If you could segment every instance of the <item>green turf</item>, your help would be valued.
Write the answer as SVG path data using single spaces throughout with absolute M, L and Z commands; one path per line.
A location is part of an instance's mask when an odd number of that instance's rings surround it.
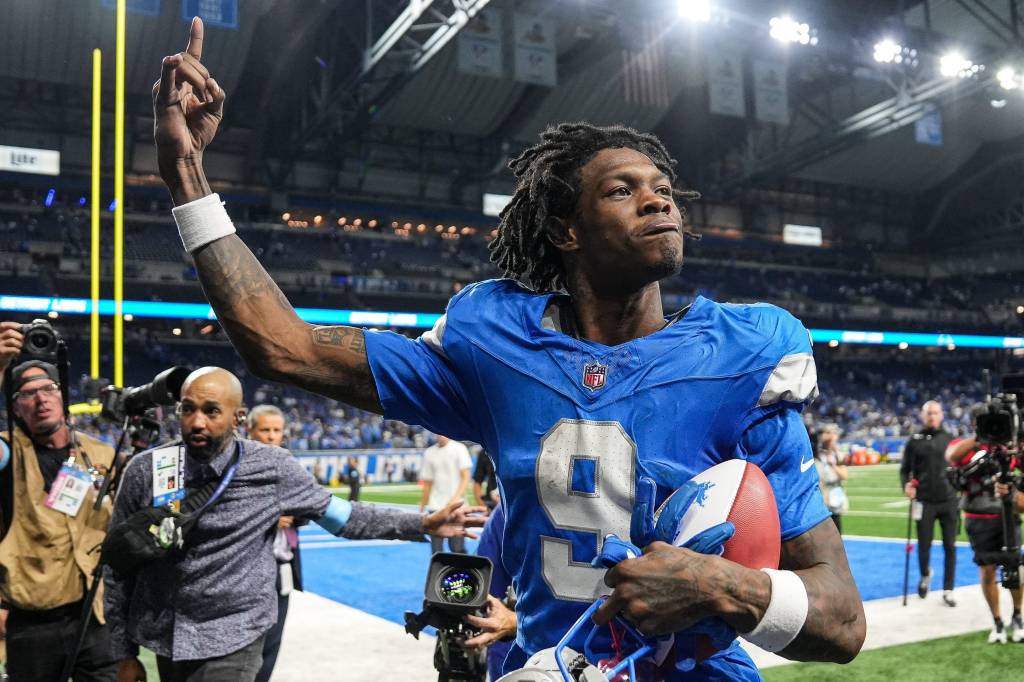
M 397 484 L 393 485 L 382 484 L 376 485 L 363 486 L 360 492 L 360 501 L 393 504 L 399 504 L 418 505 L 421 498 L 421 490 L 413 484 Z M 333 490 L 334 494 L 345 499 L 348 499 L 348 487 L 342 486 Z M 468 505 L 473 503 L 471 487 L 466 494 L 466 498 Z
M 847 493 L 850 500 L 850 511 L 843 516 L 843 534 L 906 538 L 909 501 L 903 496 L 900 488 L 898 463 L 877 465 L 849 468 L 850 477 L 847 483 Z M 967 540 L 961 528 L 960 540 Z
M 991 645 L 986 642 L 987 631 L 862 652 L 851 664 L 806 663 L 765 669 L 761 672 L 765 682 L 818 682 L 824 680 L 839 682 L 956 682 L 1021 679 L 1021 667 L 1024 662 L 1024 644 Z

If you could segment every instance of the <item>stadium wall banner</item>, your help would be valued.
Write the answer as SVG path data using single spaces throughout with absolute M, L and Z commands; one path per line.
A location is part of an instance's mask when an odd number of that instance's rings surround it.
M 238 0 L 182 0 L 181 7 L 183 20 L 190 23 L 195 16 L 200 16 L 207 25 L 227 29 L 239 29 Z
M 385 466 L 389 461 L 397 465 L 392 481 L 396 483 L 403 482 L 416 482 L 422 465 L 423 449 L 415 448 L 381 448 L 375 449 L 296 450 L 291 451 L 305 469 L 316 475 L 323 484 L 336 485 L 341 479 L 349 457 L 355 457 L 358 463 L 358 467 L 365 481 L 373 483 L 387 483 Z
M 60 151 L 0 145 L 0 171 L 5 171 L 56 176 L 60 174 Z
M 783 125 L 789 125 L 788 90 L 786 64 L 780 61 L 752 60 L 756 118 L 762 122 Z
M 915 122 L 915 141 L 919 144 L 940 147 L 944 145 L 943 132 L 943 124 L 941 112 L 936 109 L 926 114 Z
M 468 75 L 478 75 L 499 78 L 503 75 L 503 51 L 502 46 L 503 34 L 501 13 L 493 9 L 483 9 L 459 32 L 457 40 L 457 70 Z
M 555 41 L 555 25 L 549 20 L 545 21 L 541 16 L 516 12 L 514 16 L 514 80 L 531 84 L 553 87 L 557 85 L 557 59 Z
M 707 67 L 709 86 L 709 109 L 712 114 L 716 114 L 741 118 L 746 118 L 746 102 L 744 84 L 743 62 L 740 53 L 724 52 L 713 52 L 708 56 Z

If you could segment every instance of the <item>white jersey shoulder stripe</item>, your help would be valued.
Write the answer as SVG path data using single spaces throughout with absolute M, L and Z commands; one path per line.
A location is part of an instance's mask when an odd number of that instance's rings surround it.
M 443 357 L 447 357 L 443 347 L 443 339 L 446 327 L 446 315 L 442 315 L 431 329 L 423 333 L 420 338 L 426 344 L 433 350 Z
M 763 389 L 757 404 L 760 407 L 774 404 L 782 401 L 791 402 L 812 402 L 818 395 L 816 368 L 812 354 L 808 352 L 787 355 L 782 358 L 774 369 Z

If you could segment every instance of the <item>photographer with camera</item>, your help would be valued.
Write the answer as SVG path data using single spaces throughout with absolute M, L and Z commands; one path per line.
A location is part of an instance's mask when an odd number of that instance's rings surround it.
M 996 468 L 980 467 L 977 472 L 963 473 L 991 456 L 985 445 L 979 443 L 976 437 L 952 440 L 946 451 L 946 459 L 952 467 L 956 467 L 961 475 L 961 506 L 964 511 L 966 531 L 974 554 L 974 561 L 979 567 L 981 588 L 993 618 L 993 627 L 988 637 L 988 643 L 1007 643 L 1007 636 L 1001 616 L 999 588 L 996 573 L 1005 546 L 1004 525 L 1004 500 L 1012 494 L 1012 512 L 1009 519 L 1011 526 L 1010 530 L 1019 549 L 1021 537 L 1019 512 L 1024 512 L 1024 497 L 1016 487 L 999 481 Z M 1024 622 L 1021 615 L 1022 590 L 1019 586 L 1011 589 L 1013 612 L 1010 625 L 1012 642 L 1024 642 Z
M 298 521 L 313 520 L 334 534 L 346 537 L 423 540 L 424 533 L 445 537 L 468 535 L 467 527 L 484 525 L 484 518 L 468 516 L 483 509 L 464 507 L 460 500 L 427 517 L 343 500 L 328 493 L 286 450 L 235 436 L 234 429 L 245 421 L 241 386 L 235 375 L 218 367 L 205 367 L 190 374 L 182 386 L 179 413 L 183 441 L 136 455 L 127 467 L 118 493 L 104 556 L 114 572 L 107 574 L 107 606 L 114 654 L 121 659 L 118 682 L 145 680 L 144 670 L 136 657 L 140 644 L 155 652 L 162 682 L 253 682 L 262 663 L 264 638 L 277 619 L 276 563 L 272 541 L 281 515 L 293 516 Z
M 0 544 L 0 594 L 9 613 L 6 624 L 8 672 L 16 682 L 52 682 L 59 678 L 78 628 L 84 600 L 90 589 L 111 513 L 109 499 L 97 510 L 94 505 L 100 480 L 112 466 L 114 451 L 109 445 L 73 430 L 68 424 L 63 390 L 68 370 L 61 371 L 63 342 L 48 323 L 37 321 L 25 327 L 15 322 L 0 322 L 0 363 L 8 404 L 14 424 L 13 433 L 0 433 L 0 493 L 5 533 Z M 94 600 L 84 642 L 74 662 L 71 675 L 75 682 L 115 681 L 118 664 L 111 651 L 101 597 Z
M 945 452 L 953 436 L 942 428 L 944 417 L 942 406 L 936 401 L 929 400 L 921 407 L 920 416 L 923 427 L 907 441 L 900 466 L 900 478 L 904 493 L 911 501 L 911 505 L 918 505 L 919 513 L 913 514 L 917 518 L 918 558 L 920 574 L 918 593 L 923 600 L 927 595 L 931 582 L 930 554 L 935 522 L 938 521 L 941 529 L 944 555 L 943 602 L 951 607 L 957 605 L 953 596 L 956 562 L 956 537 L 959 525 L 959 511 L 957 505 L 957 494 L 947 478 Z

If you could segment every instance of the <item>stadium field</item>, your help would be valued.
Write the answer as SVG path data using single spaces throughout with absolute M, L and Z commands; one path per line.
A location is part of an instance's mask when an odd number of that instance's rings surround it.
M 765 669 L 761 672 L 765 682 L 816 682 L 827 680 L 838 682 L 888 682 L 894 680 L 909 682 L 947 682 L 974 680 L 1019 679 L 1021 663 L 1024 659 L 1024 644 L 998 646 L 987 644 L 984 631 L 954 637 L 942 638 L 914 644 L 890 647 L 863 652 L 849 665 L 822 663 L 803 663 Z

